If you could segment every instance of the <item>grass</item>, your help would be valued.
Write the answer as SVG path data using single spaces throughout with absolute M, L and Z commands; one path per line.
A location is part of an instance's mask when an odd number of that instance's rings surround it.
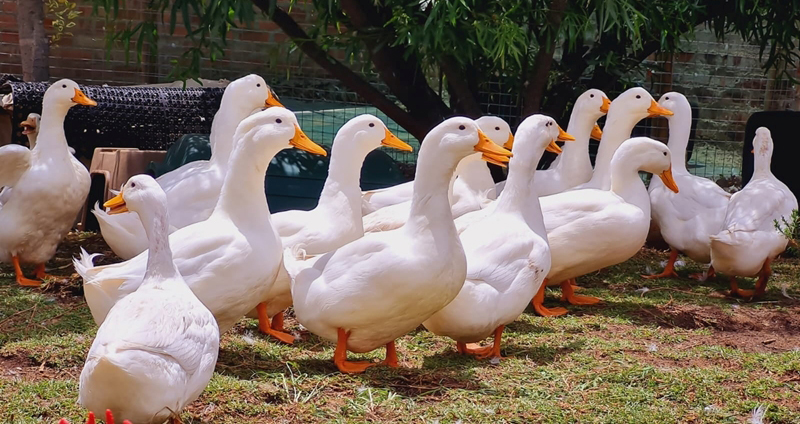
M 529 308 L 504 334 L 503 353 L 506 357 L 497 365 L 456 354 L 454 342 L 419 329 L 398 340 L 401 369 L 374 368 L 359 376 L 340 375 L 332 363 L 333 344 L 303 331 L 291 317 L 286 320 L 290 329 L 302 336 L 294 346 L 278 345 L 259 334 L 254 320 L 245 320 L 223 337 L 216 373 L 204 394 L 182 413 L 183 423 L 358 423 L 362 422 L 433 423 L 746 423 L 756 407 L 766 407 L 766 423 L 800 423 L 800 303 L 783 295 L 800 296 L 800 260 L 782 260 L 774 264 L 775 275 L 762 302 L 748 303 L 724 296 L 727 283 L 724 278 L 698 284 L 687 279 L 645 280 L 638 275 L 648 268 L 659 269 L 667 254 L 647 249 L 630 261 L 578 280 L 584 292 L 606 300 L 598 306 L 569 307 L 570 315 L 557 318 L 537 318 Z M 61 416 L 82 424 L 85 413 L 77 403 L 78 376 L 96 328 L 80 294 L 80 282 L 73 278 L 33 290 L 16 287 L 11 274 L 0 274 L 0 423 L 56 423 Z M 55 261 L 60 264 L 91 236 L 84 235 Z M 699 265 L 690 263 L 678 274 L 700 271 Z M 557 305 L 556 291 L 549 292 L 547 305 Z M 380 350 L 361 357 L 378 358 L 384 354 Z

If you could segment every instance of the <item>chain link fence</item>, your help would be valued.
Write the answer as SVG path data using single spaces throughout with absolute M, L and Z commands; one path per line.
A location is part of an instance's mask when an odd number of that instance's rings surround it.
M 714 179 L 736 177 L 741 173 L 741 154 L 746 120 L 755 111 L 794 108 L 797 96 L 793 85 L 761 70 L 757 47 L 734 39 L 719 43 L 708 31 L 697 31 L 694 40 L 684 43 L 681 52 L 671 57 L 651 57 L 645 64 L 653 70 L 641 75 L 630 76 L 652 93 L 655 98 L 668 91 L 678 91 L 686 95 L 697 112 L 696 130 L 692 132 L 690 172 Z M 330 145 L 337 129 L 350 118 L 360 113 L 371 113 L 383 119 L 394 133 L 416 147 L 419 142 L 382 113 L 334 80 L 292 48 L 285 35 L 270 21 L 260 17 L 252 28 L 233 28 L 225 56 L 217 62 L 207 62 L 202 77 L 208 79 L 233 79 L 249 73 L 257 73 L 265 77 L 286 104 L 295 111 L 302 126 L 312 139 L 324 145 Z M 165 82 L 174 62 L 189 44 L 182 33 L 160 37 L 157 55 L 150 55 L 145 48 L 141 63 L 127 61 L 122 50 L 106 51 L 104 36 L 106 29 L 102 18 L 91 16 L 91 7 L 79 4 L 80 15 L 75 19 L 74 35 L 62 38 L 51 50 L 51 75 L 55 78 L 67 77 L 86 84 L 133 85 Z M 0 12 L 0 73 L 21 74 L 18 40 L 16 33 L 16 2 L 4 1 Z M 489 84 L 479 98 L 490 113 L 506 118 L 514 126 L 518 120 L 519 100 L 513 90 Z M 637 129 L 663 141 L 668 137 L 665 120 L 646 120 Z M 126 16 L 134 21 L 147 15 L 145 0 L 129 0 L 126 5 Z M 313 13 L 295 6 L 292 16 L 306 28 L 313 23 Z M 387 149 L 386 153 L 399 163 L 414 163 L 416 154 Z

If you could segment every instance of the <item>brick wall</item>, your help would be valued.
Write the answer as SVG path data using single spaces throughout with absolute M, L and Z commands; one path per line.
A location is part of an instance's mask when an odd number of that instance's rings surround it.
M 92 10 L 86 1 L 79 1 L 77 10 L 82 12 L 75 20 L 76 26 L 71 29 L 73 36 L 65 36 L 55 45 L 51 47 L 50 66 L 52 79 L 69 78 L 85 84 L 140 84 L 164 82 L 172 67 L 172 60 L 177 58 L 191 42 L 183 36 L 187 33 L 180 25 L 182 18 L 178 18 L 179 23 L 174 36 L 167 36 L 169 26 L 163 23 L 158 30 L 162 35 L 158 43 L 158 54 L 154 56 L 145 53 L 142 63 L 136 64 L 135 53 L 131 54 L 130 61 L 126 62 L 124 49 L 119 45 L 108 53 L 105 40 L 105 20 L 100 16 L 92 16 Z M 224 56 L 215 62 L 208 61 L 204 64 L 202 77 L 207 79 L 234 78 L 250 73 L 257 73 L 266 77 L 284 78 L 287 73 L 321 77 L 324 73 L 310 61 L 301 57 L 299 52 L 288 55 L 290 45 L 285 34 L 272 22 L 260 14 L 251 28 L 233 29 L 229 35 Z M 16 0 L 1 0 L 0 5 L 0 73 L 21 74 L 16 17 Z M 121 17 L 139 23 L 145 16 L 146 0 L 127 0 L 126 10 L 120 13 Z M 299 4 L 293 7 L 293 17 L 304 26 L 308 26 L 313 17 L 305 12 L 303 5 Z M 46 28 L 52 32 L 51 16 L 47 17 Z M 163 21 L 170 22 L 168 14 Z

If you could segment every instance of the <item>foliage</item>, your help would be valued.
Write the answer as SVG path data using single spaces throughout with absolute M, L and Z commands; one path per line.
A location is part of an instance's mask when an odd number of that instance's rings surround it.
M 53 15 L 52 25 L 55 32 L 51 35 L 51 44 L 56 45 L 65 36 L 72 36 L 73 34 L 68 30 L 77 24 L 73 21 L 83 12 L 76 10 L 77 3 L 67 0 L 46 0 L 46 10 Z
M 481 93 L 492 90 L 510 93 L 520 112 L 542 109 L 559 117 L 566 109 L 568 102 L 589 86 L 610 91 L 624 76 L 641 69 L 643 61 L 654 52 L 676 52 L 681 40 L 691 36 L 696 26 L 709 25 L 720 38 L 732 32 L 760 45 L 766 67 L 776 67 L 783 75 L 792 76 L 798 60 L 797 45 L 800 2 L 775 0 L 533 0 L 525 2 L 514 0 L 310 0 L 300 3 L 295 0 L 151 0 L 148 7 L 169 24 L 159 27 L 154 16 L 141 23 L 120 19 L 119 10 L 124 7 L 124 0 L 92 0 L 96 12 L 103 11 L 108 22 L 117 24 L 117 30 L 109 32 L 109 46 L 118 42 L 128 50 L 134 45 L 139 61 L 146 44 L 154 49 L 161 30 L 173 34 L 180 20 L 193 44 L 176 64 L 172 77 L 197 78 L 204 60 L 222 57 L 231 28 L 252 25 L 257 19 L 276 18 L 276 12 L 293 8 L 313 9 L 315 22 L 306 37 L 293 37 L 295 45 L 312 42 L 324 51 L 341 48 L 346 54 L 348 65 L 371 71 L 378 75 L 414 119 L 430 119 L 429 125 L 451 112 L 473 114 L 482 102 Z M 324 59 L 311 58 L 361 96 L 368 91 L 368 79 L 355 80 L 346 78 L 347 71 L 325 68 L 336 60 L 329 56 Z M 394 119 L 403 111 L 381 109 Z M 423 99 L 415 99 L 405 91 L 418 92 Z M 436 93 L 433 103 L 424 93 Z M 254 12 L 253 3 L 262 11 Z
M 791 255 L 796 256 L 800 253 L 798 247 L 797 240 L 800 240 L 800 214 L 797 209 L 793 210 L 789 220 L 787 221 L 785 217 L 781 216 L 781 222 L 774 220 L 774 227 L 780 232 L 789 240 L 789 246 L 788 250 Z

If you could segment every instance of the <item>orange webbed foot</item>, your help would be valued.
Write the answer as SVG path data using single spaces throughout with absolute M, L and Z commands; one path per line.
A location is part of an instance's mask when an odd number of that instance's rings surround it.
M 259 326 L 260 331 L 286 344 L 293 344 L 295 339 L 294 336 L 285 332 L 273 329 L 272 325 L 267 314 L 267 304 L 262 302 L 258 304 L 256 308 L 258 316 Z
M 363 373 L 367 369 L 374 366 L 378 366 L 378 363 L 371 362 L 365 361 L 358 361 L 356 362 L 343 360 L 345 361 L 335 361 L 335 363 L 340 372 L 347 374 L 352 374 Z
M 574 287 L 569 280 L 561 283 L 562 293 L 562 301 L 566 301 L 573 305 L 593 305 L 602 302 L 602 300 L 598 298 L 590 296 L 576 295 L 574 292 Z
M 494 358 L 499 359 L 503 357 L 500 351 L 500 346 L 502 334 L 505 325 L 501 325 L 494 330 L 494 339 L 492 345 L 482 346 L 476 343 L 469 343 L 457 342 L 457 349 L 459 353 L 473 355 L 478 359 Z
M 641 277 L 645 279 L 650 279 L 671 278 L 679 278 L 678 274 L 673 270 L 668 270 L 670 271 L 665 270 L 665 271 L 659 274 L 655 274 L 649 275 L 642 274 Z
M 551 308 L 547 308 L 543 306 L 544 296 L 545 291 L 547 283 L 547 280 L 545 280 L 540 287 L 539 290 L 534 297 L 531 302 L 533 306 L 536 313 L 541 316 L 546 317 L 551 317 L 564 315 L 568 312 L 567 309 L 561 307 Z
M 670 256 L 668 261 L 662 273 L 658 274 L 650 275 L 641 275 L 642 278 L 649 279 L 672 278 L 680 278 L 674 270 L 674 264 L 677 259 L 678 255 L 678 250 L 671 250 Z
M 12 261 L 15 271 L 17 284 L 24 287 L 41 287 L 41 281 L 26 278 L 23 273 L 18 256 L 12 256 Z

